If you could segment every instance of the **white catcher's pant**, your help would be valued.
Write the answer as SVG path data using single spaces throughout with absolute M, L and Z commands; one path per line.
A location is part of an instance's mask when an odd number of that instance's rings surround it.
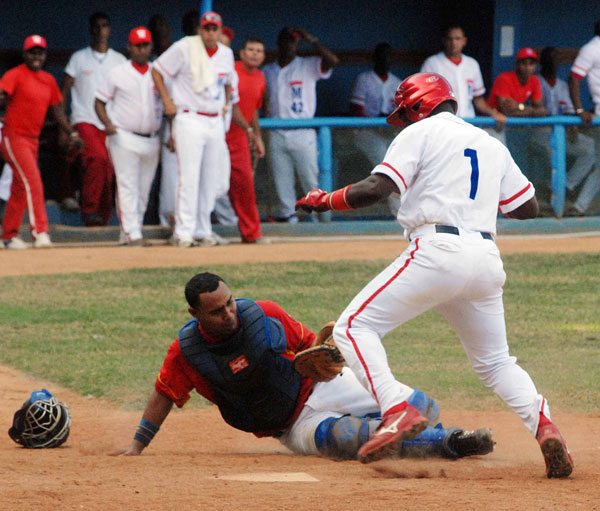
M 534 435 L 537 431 L 539 412 L 544 405 L 544 414 L 549 417 L 546 401 L 538 394 L 532 379 L 516 362 L 516 358 L 510 356 L 507 342 L 502 297 L 502 287 L 506 278 L 498 249 L 493 241 L 482 238 L 480 233 L 438 234 L 432 224 L 415 229 L 411 236 L 412 240 L 405 252 L 368 284 L 350 303 L 337 322 L 334 331 L 335 342 L 363 386 L 373 394 L 383 413 L 408 398 L 413 390 L 396 381 L 388 365 L 386 353 L 381 340 L 386 333 L 430 309 L 435 309 L 447 319 L 459 337 L 475 372 L 486 386 L 493 389 L 517 414 Z
M 179 112 L 173 121 L 173 135 L 175 139 L 179 173 L 175 209 L 175 237 L 180 240 L 203 239 L 213 235 L 210 216 L 215 204 L 216 194 L 220 186 L 220 176 L 224 167 L 223 159 L 226 149 L 222 120 L 219 116 L 211 117 Z
M 107 146 L 115 171 L 117 186 L 117 210 L 121 227 L 120 242 L 125 243 L 142 238 L 142 226 L 151 187 L 156 171 L 159 157 L 160 145 L 158 136 L 150 138 L 139 136 L 125 130 L 117 129 L 118 133 L 107 138 Z
M 370 393 L 363 387 L 349 368 L 345 367 L 337 377 L 328 382 L 317 383 L 298 418 L 279 438 L 280 442 L 295 453 L 307 455 L 313 455 L 319 453 L 315 443 L 314 435 L 317 428 L 321 422 L 330 417 L 340 417 L 347 414 L 357 417 L 379 412 L 379 406 Z M 409 397 L 411 395 L 414 389 L 410 389 Z

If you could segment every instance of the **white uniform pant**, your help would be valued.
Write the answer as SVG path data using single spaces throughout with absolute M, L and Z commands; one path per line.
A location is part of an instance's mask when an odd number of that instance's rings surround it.
M 226 144 L 223 160 L 224 165 L 223 172 L 220 179 L 220 185 L 218 189 L 214 212 L 217 220 L 221 225 L 234 226 L 238 224 L 238 218 L 231 204 L 228 193 L 229 192 L 231 172 L 231 164 L 228 146 Z
M 352 301 L 336 323 L 334 330 L 335 342 L 359 380 L 372 394 L 378 402 L 383 413 L 407 399 L 411 393 L 410 388 L 396 381 L 388 365 L 386 353 L 381 340 L 386 333 L 430 309 L 435 309 L 447 319 L 459 337 L 475 372 L 486 386 L 493 389 L 519 416 L 530 431 L 536 434 L 543 397 L 537 393 L 534 383 L 526 372 L 516 364 L 516 358 L 509 355 L 505 326 L 502 292 L 505 276 L 499 252 L 494 242 L 483 238 L 480 233 L 436 234 L 433 224 L 416 229 L 406 251 L 369 283 Z M 549 418 L 549 411 L 544 407 L 544 412 Z
M 159 157 L 160 143 L 158 137 L 143 137 L 118 128 L 118 133 L 107 138 L 107 147 L 114 167 L 117 185 L 117 211 L 121 227 L 120 238 L 120 243 L 127 243 L 142 238 L 142 226 L 151 187 L 156 171 Z
M 212 117 L 180 112 L 173 121 L 173 135 L 175 140 L 178 165 L 178 180 L 175 210 L 175 237 L 180 240 L 204 239 L 212 236 L 212 231 L 210 215 L 214 208 L 220 177 L 224 167 L 223 159 L 226 148 L 222 119 L 218 116 Z
M 318 187 L 317 139 L 315 129 L 296 129 L 283 133 L 276 131 L 271 131 L 268 149 L 269 164 L 272 170 L 279 205 L 278 218 L 288 218 L 295 214 L 296 191 L 295 184 L 295 172 L 297 172 L 302 190 L 304 194 Z
M 324 419 L 333 417 L 337 418 L 347 414 L 357 417 L 379 412 L 379 406 L 370 393 L 363 387 L 349 368 L 345 367 L 340 375 L 328 382 L 316 383 L 313 390 L 297 420 L 279 438 L 280 442 L 295 453 L 307 455 L 319 454 L 314 439 L 316 429 Z

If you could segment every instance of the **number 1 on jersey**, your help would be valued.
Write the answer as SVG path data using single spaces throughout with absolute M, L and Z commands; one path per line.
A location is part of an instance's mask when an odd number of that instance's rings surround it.
M 479 175 L 479 168 L 478 164 L 477 151 L 473 149 L 468 148 L 464 150 L 464 156 L 469 158 L 471 163 L 471 186 L 469 196 L 470 199 L 474 200 L 477 192 Z

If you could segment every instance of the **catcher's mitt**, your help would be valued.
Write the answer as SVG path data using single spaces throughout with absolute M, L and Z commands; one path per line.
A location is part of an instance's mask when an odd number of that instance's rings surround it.
M 331 335 L 335 322 L 331 321 L 322 328 L 311 347 L 296 354 L 294 360 L 294 367 L 298 373 L 317 382 L 321 382 L 330 381 L 341 372 L 344 364 L 344 358 L 335 344 Z

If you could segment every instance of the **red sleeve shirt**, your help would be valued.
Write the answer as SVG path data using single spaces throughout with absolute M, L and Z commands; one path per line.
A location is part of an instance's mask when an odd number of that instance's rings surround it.
M 537 76 L 531 76 L 526 84 L 522 86 L 518 79 L 515 71 L 500 73 L 494 83 L 488 99 L 488 104 L 494 108 L 498 108 L 497 97 L 510 98 L 520 103 L 526 103 L 530 98 L 534 101 L 538 101 L 542 99 L 541 85 Z
M 7 94 L 6 114 L 4 120 L 5 129 L 9 132 L 31 137 L 39 137 L 48 108 L 61 102 L 63 98 L 54 77 L 45 71 L 32 71 L 23 64 L 7 71 L 0 80 L 0 88 Z
M 155 384 L 155 390 L 173 401 L 180 409 L 190 398 L 190 392 L 194 389 L 201 395 L 215 404 L 214 395 L 208 381 L 194 370 L 187 362 L 181 352 L 177 338 L 170 346 Z M 288 350 L 280 355 L 292 360 L 296 352 L 307 348 L 312 344 L 316 336 L 301 323 L 295 320 L 276 303 L 268 301 L 256 301 L 267 316 L 280 320 L 285 330 Z M 312 389 L 313 380 L 302 378 L 300 393 L 296 409 L 288 423 L 292 423 L 300 413 Z M 256 436 L 267 436 L 274 432 L 257 432 Z
M 250 122 L 254 116 L 256 111 L 262 107 L 263 99 L 266 88 L 266 82 L 265 77 L 262 71 L 257 69 L 250 73 L 245 68 L 241 61 L 235 61 L 235 70 L 239 79 L 238 89 L 239 93 L 239 101 L 238 105 L 246 121 Z M 234 122 L 231 126 L 230 131 L 226 134 L 229 140 L 243 136 L 247 133 Z

